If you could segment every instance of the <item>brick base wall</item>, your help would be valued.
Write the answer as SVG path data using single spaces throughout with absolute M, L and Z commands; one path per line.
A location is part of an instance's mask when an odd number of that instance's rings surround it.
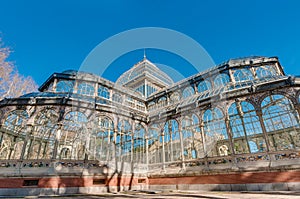
M 235 173 L 192 176 L 174 176 L 170 177 L 164 176 L 137 177 L 133 176 L 115 176 L 106 179 L 100 176 L 96 177 L 89 176 L 85 177 L 59 176 L 48 177 L 50 176 L 40 177 L 12 177 L 0 178 L 0 195 L 18 195 L 22 196 L 27 195 L 44 195 L 55 194 L 78 193 L 94 193 L 113 192 L 134 189 L 141 189 L 145 190 L 148 189 L 161 190 L 165 189 L 178 190 L 210 190 L 233 191 L 272 191 L 276 190 L 285 191 L 291 190 L 296 191 L 300 191 L 300 171 L 278 171 L 274 172 L 253 172 Z M 29 185 L 24 184 L 24 181 L 29 181 L 32 180 L 39 180 L 36 185 Z
M 183 184 L 238 184 L 261 183 L 269 183 L 292 182 L 300 182 L 300 171 L 287 171 L 283 172 L 249 172 L 241 173 L 225 174 L 203 175 L 199 176 L 169 177 L 149 177 L 149 185 L 160 185 Z
M 148 184 L 148 180 L 147 178 L 125 177 L 116 177 L 105 179 L 105 178 L 83 177 L 67 177 L 64 176 L 60 177 L 33 177 L 35 178 L 30 177 L 22 178 L 18 177 L 14 178 L 0 178 L 0 188 L 23 188 L 27 186 L 25 184 L 24 186 L 24 181 L 37 180 L 38 180 L 38 185 L 31 187 L 44 188 L 49 188 L 72 187 L 85 187 L 112 186 L 135 186 L 143 184 Z M 96 181 L 102 179 L 104 183 L 98 183 L 94 184 L 94 180 Z
M 300 171 L 287 171 L 283 172 L 247 172 L 243 173 L 223 174 L 206 175 L 196 176 L 191 176 L 153 177 L 149 177 L 149 189 L 157 189 L 164 190 L 162 189 L 175 190 L 187 190 L 220 191 L 300 191 Z

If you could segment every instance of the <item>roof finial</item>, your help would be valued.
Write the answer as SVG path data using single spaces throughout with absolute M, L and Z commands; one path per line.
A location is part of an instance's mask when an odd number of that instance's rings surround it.
M 144 60 L 148 59 L 146 57 L 146 49 L 144 47 L 144 57 L 143 55 Z

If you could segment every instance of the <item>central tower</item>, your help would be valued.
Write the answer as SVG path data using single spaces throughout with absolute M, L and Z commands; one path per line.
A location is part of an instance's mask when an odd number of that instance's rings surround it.
M 161 70 L 154 64 L 151 62 L 144 56 L 143 60 L 134 65 L 134 66 L 119 77 L 116 82 L 117 85 L 126 87 L 131 89 L 139 93 L 144 97 L 146 98 L 152 94 L 153 93 L 173 84 L 174 83 L 172 79 L 165 73 Z

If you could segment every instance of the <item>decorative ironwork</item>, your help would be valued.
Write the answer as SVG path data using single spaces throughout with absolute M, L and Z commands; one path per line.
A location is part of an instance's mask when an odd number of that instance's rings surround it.
M 269 162 L 271 166 L 276 166 L 275 161 L 278 165 L 293 164 L 293 167 L 298 167 L 300 145 L 299 86 L 299 78 L 286 76 L 275 69 L 279 66 L 277 58 L 255 57 L 235 59 L 176 83 L 146 58 L 126 72 L 114 83 L 97 76 L 83 72 L 67 71 L 51 76 L 40 89 L 41 92 L 28 94 L 15 99 L 5 99 L 0 102 L 0 165 L 2 172 L 12 169 L 37 169 L 54 168 L 58 171 L 72 169 L 100 169 L 106 167 L 111 171 L 118 171 L 122 169 L 142 173 L 171 170 L 173 171 L 189 169 L 228 169 L 253 163 L 257 164 Z M 250 61 L 255 64 L 249 66 Z

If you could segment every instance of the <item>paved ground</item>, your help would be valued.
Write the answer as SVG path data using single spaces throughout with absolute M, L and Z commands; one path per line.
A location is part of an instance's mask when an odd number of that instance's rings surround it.
M 253 199 L 257 198 L 262 199 L 296 199 L 300 199 L 300 192 L 154 192 L 149 192 L 145 193 L 137 192 L 117 193 L 93 195 L 80 195 L 58 196 L 29 196 L 24 198 L 39 198 L 49 199 L 53 198 L 62 199 L 69 199 L 73 198 L 78 199 L 124 199 L 128 198 L 141 199 L 147 198 L 145 199 L 193 199 L 191 198 L 200 199 Z M 23 198 L 25 197 L 8 197 L 11 198 Z M 9 198 L 7 197 L 0 197 L 3 198 Z

